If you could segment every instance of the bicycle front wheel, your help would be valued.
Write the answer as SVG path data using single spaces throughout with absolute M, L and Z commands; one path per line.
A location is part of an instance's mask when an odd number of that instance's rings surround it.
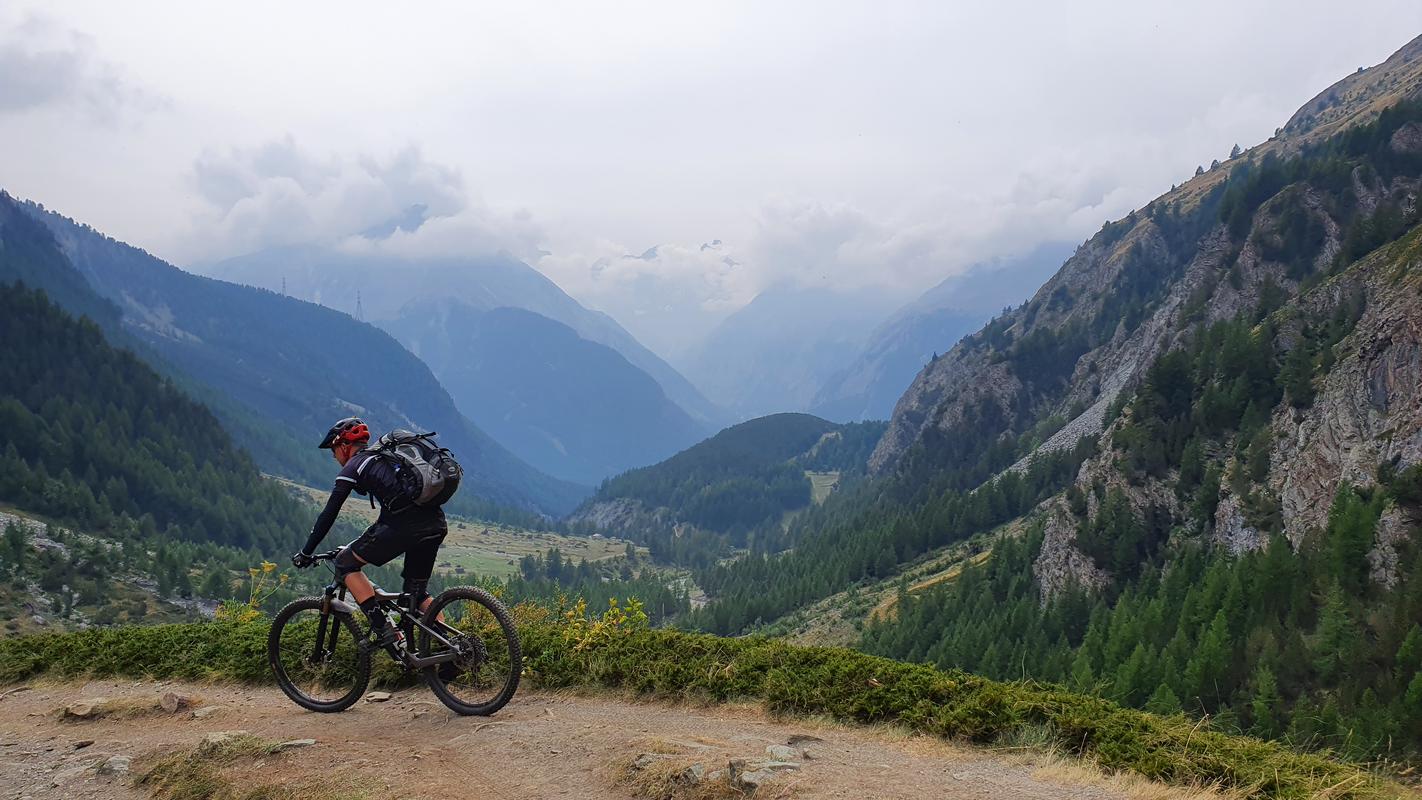
M 306 597 L 294 601 L 281 610 L 274 619 L 269 635 L 268 648 L 269 660 L 279 685 L 285 694 L 300 706 L 316 712 L 340 712 L 354 704 L 363 694 L 369 680 L 371 667 L 370 652 L 360 646 L 361 631 L 349 613 L 323 610 L 326 602 L 320 597 Z
M 517 688 L 522 667 L 520 643 L 510 613 L 500 601 L 485 590 L 474 587 L 455 587 L 437 596 L 424 616 L 425 624 L 439 631 L 442 642 L 421 627 L 419 638 L 419 657 L 450 654 L 454 657 L 449 662 L 421 670 L 423 675 L 432 690 L 447 707 L 461 715 L 491 715 L 504 706 L 513 696 Z

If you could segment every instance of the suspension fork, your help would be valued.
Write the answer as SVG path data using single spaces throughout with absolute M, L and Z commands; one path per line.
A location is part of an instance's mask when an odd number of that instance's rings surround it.
M 335 597 L 335 589 L 328 589 L 325 595 L 321 613 L 318 624 L 317 635 L 314 640 L 314 651 L 312 655 L 313 663 L 324 663 L 335 651 L 340 624 L 332 618 L 331 602 Z M 329 644 L 327 634 L 329 629 Z
M 336 651 L 338 633 L 342 625 L 333 621 L 330 625 L 329 637 L 329 644 L 326 652 L 333 655 Z M 343 587 L 339 590 L 338 599 L 343 600 L 347 590 Z M 329 602 L 327 605 L 328 612 L 323 615 L 323 625 L 330 616 L 329 607 Z

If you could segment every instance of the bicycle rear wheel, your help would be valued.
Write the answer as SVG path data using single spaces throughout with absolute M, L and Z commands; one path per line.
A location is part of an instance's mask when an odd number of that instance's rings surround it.
M 454 587 L 438 595 L 424 615 L 426 624 L 439 630 L 448 644 L 437 639 L 424 629 L 419 630 L 419 656 L 424 657 L 453 652 L 454 659 L 448 663 L 423 669 L 422 674 L 432 690 L 447 707 L 461 715 L 491 715 L 504 706 L 516 692 L 522 667 L 520 643 L 510 613 L 500 601 L 483 589 L 472 587 Z
M 308 597 L 295 600 L 280 611 L 274 619 L 269 635 L 268 648 L 269 660 L 282 691 L 300 706 L 316 712 L 340 712 L 354 704 L 363 694 L 369 680 L 371 667 L 370 652 L 360 646 L 361 631 L 349 613 L 334 611 L 324 613 L 325 599 L 317 597 Z

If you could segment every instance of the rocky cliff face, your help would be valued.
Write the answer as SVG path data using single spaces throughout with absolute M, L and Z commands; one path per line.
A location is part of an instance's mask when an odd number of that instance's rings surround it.
M 1367 486 L 1383 460 L 1406 465 L 1422 461 L 1422 307 L 1417 258 L 1405 240 L 1305 292 L 1306 277 L 1331 267 L 1358 236 L 1359 221 L 1395 214 L 1407 226 L 1415 223 L 1419 179 L 1415 169 L 1385 175 L 1366 161 L 1341 177 L 1283 179 L 1232 217 L 1229 206 L 1262 184 L 1248 178 L 1301 155 L 1315 157 L 1346 130 L 1375 121 L 1384 108 L 1422 97 L 1422 41 L 1420 36 L 1383 64 L 1342 80 L 1300 110 L 1279 136 L 1171 191 L 1089 239 L 1025 305 L 1002 316 L 923 369 L 897 404 L 888 430 L 870 460 L 871 471 L 891 474 L 911 451 L 943 437 L 964 436 L 984 418 L 978 409 L 993 408 L 1001 437 L 1016 437 L 1053 414 L 1068 421 L 1037 452 L 1071 446 L 1082 436 L 1102 434 L 1102 454 L 1082 466 L 1077 487 L 1120 484 L 1136 507 L 1158 504 L 1177 516 L 1186 512 L 1167 489 L 1120 482 L 1108 411 L 1135 392 L 1151 363 L 1206 325 L 1269 305 L 1279 331 L 1276 347 L 1286 353 L 1305 318 L 1326 315 L 1351 293 L 1366 296 L 1366 310 L 1349 337 L 1334 346 L 1336 361 L 1318 382 L 1316 401 L 1303 411 L 1281 402 L 1270 425 L 1273 441 L 1263 492 L 1278 504 L 1286 535 L 1296 544 L 1324 523 L 1332 496 L 1342 482 Z M 1064 504 L 1051 508 L 1037 576 L 1049 594 L 1072 582 L 1091 587 L 1106 581 L 1103 571 L 1073 545 L 1076 526 Z M 1225 485 L 1210 527 L 1216 539 L 1235 552 L 1259 547 L 1268 538 L 1248 523 L 1243 502 Z M 1381 157 L 1392 159 L 1422 152 L 1422 124 L 1410 122 L 1390 132 Z M 1381 535 L 1373 557 L 1378 579 L 1387 580 L 1389 542 Z
M 1422 461 L 1422 250 L 1415 241 L 1405 241 L 1373 256 L 1341 279 L 1300 302 L 1301 313 L 1351 291 L 1362 291 L 1368 300 L 1366 308 L 1353 333 L 1334 348 L 1340 358 L 1326 376 L 1314 404 L 1303 413 L 1280 409 L 1273 422 L 1274 443 L 1268 482 L 1279 497 L 1286 531 L 1295 544 L 1325 523 L 1330 499 L 1342 482 L 1365 486 L 1374 483 L 1378 465 L 1388 461 L 1407 466 Z

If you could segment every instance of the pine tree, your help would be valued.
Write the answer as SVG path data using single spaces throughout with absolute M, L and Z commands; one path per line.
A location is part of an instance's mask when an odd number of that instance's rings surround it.
M 1144 708 L 1148 712 L 1164 716 L 1181 713 L 1181 704 L 1179 699 L 1167 684 L 1161 683 L 1151 695 Z
M 1198 645 L 1186 668 L 1185 681 L 1191 699 L 1199 698 L 1209 708 L 1216 707 L 1223 695 L 1229 666 L 1230 649 L 1229 644 L 1228 621 L 1222 609 L 1215 616 L 1209 627 L 1202 632 Z
M 1261 665 L 1255 672 L 1252 682 L 1252 697 L 1250 701 L 1250 711 L 1253 722 L 1249 732 L 1253 735 L 1267 739 L 1275 738 L 1280 731 L 1280 700 L 1276 677 L 1266 666 Z
M 1415 736 L 1422 732 L 1422 670 L 1415 674 L 1407 685 L 1401 704 L 1403 716 L 1399 722 L 1402 727 L 1410 733 Z
M 213 600 L 225 600 L 231 597 L 231 575 L 219 565 L 213 565 L 208 569 L 203 578 L 199 592 L 202 597 Z
M 1380 504 L 1365 501 L 1352 486 L 1345 483 L 1339 487 L 1328 516 L 1328 524 L 1325 534 L 1330 553 L 1330 564 L 1334 576 L 1344 591 L 1353 596 L 1362 596 L 1369 587 L 1369 565 L 1367 555 L 1372 545 L 1377 518 L 1375 509 L 1380 510 Z
M 1070 674 L 1072 686 L 1082 692 L 1090 691 L 1094 688 L 1095 680 L 1094 674 L 1089 657 L 1083 648 L 1078 653 L 1072 664 Z
M 1422 669 L 1422 627 L 1414 622 L 1400 645 L 1394 660 L 1394 676 L 1399 685 L 1403 685 L 1413 675 Z
M 1330 587 L 1326 596 L 1313 647 L 1313 666 L 1322 684 L 1334 686 L 1346 672 L 1361 645 L 1361 635 L 1349 611 L 1347 600 L 1339 583 L 1334 582 Z

